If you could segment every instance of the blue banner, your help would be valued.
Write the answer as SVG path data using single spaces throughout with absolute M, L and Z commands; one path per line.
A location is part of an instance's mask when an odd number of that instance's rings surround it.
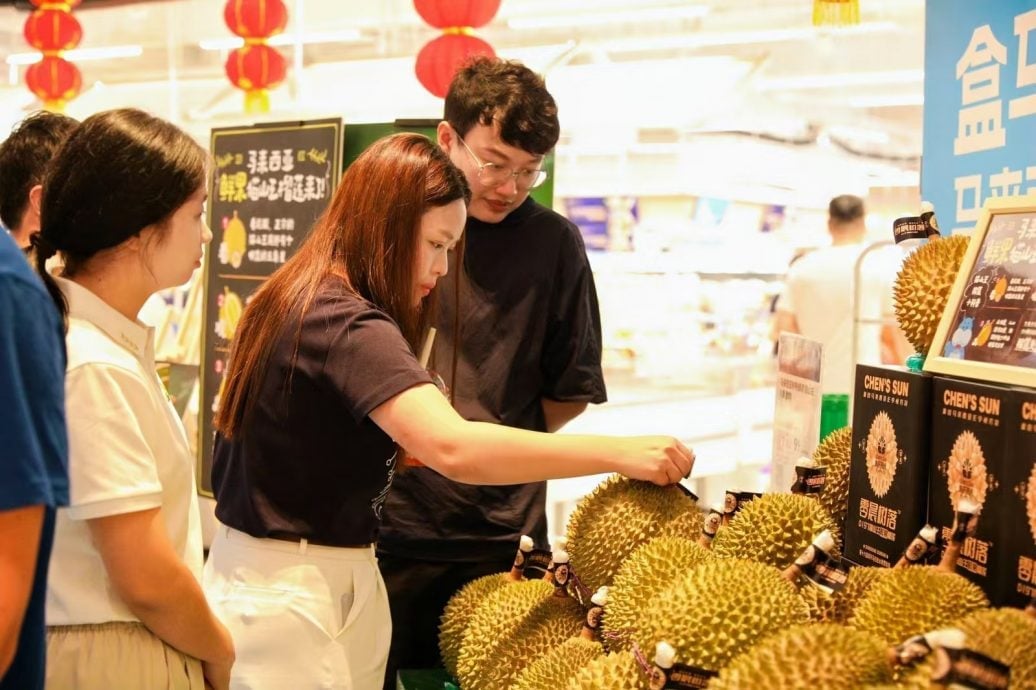
M 922 198 L 933 202 L 943 233 L 972 230 L 986 199 L 1036 193 L 1036 0 L 927 0 L 926 8 L 924 143 L 921 182 Z

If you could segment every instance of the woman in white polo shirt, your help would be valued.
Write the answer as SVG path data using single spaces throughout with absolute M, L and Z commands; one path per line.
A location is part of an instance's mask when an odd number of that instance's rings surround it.
M 52 163 L 43 196 L 41 231 L 34 236 L 37 268 L 68 324 L 66 397 L 70 452 L 70 506 L 58 512 L 46 608 L 48 631 L 47 688 L 86 690 L 227 688 L 234 654 L 229 634 L 210 611 L 201 588 L 202 547 L 191 456 L 185 434 L 155 372 L 153 331 L 136 320 L 143 303 L 156 291 L 185 283 L 200 265 L 203 245 L 212 238 L 201 218 L 206 197 L 207 153 L 176 126 L 135 109 L 103 112 L 87 118 L 69 138 Z M 43 268 L 56 251 L 64 258 L 63 278 L 52 278 Z

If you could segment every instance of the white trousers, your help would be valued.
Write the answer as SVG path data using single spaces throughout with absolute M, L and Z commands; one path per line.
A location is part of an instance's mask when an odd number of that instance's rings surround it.
M 236 661 L 232 671 L 231 690 L 376 690 L 382 687 L 391 637 L 391 620 L 385 587 L 372 548 L 356 549 L 324 547 L 271 539 L 257 539 L 221 524 L 212 543 L 203 576 L 203 586 L 210 605 L 229 630 L 235 643 Z

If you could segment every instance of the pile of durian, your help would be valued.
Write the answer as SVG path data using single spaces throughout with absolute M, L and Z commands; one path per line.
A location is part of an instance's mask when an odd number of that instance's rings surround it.
M 893 568 L 851 567 L 839 559 L 839 538 L 846 513 L 851 430 L 845 429 L 828 436 L 802 467 L 824 468 L 826 476 L 821 493 L 763 494 L 736 510 L 713 510 L 706 516 L 693 496 L 677 487 L 661 487 L 620 477 L 609 478 L 579 504 L 569 523 L 564 548 L 555 548 L 545 579 L 524 579 L 523 565 L 533 544 L 524 537 L 513 570 L 474 581 L 456 594 L 442 616 L 439 646 L 447 669 L 463 690 L 653 690 L 665 687 L 691 687 L 760 689 L 913 688 L 940 687 L 941 651 L 963 647 L 1009 667 L 1011 688 L 1036 688 L 1036 610 L 991 609 L 981 589 L 953 571 L 956 551 L 948 549 L 939 565 L 925 565 L 905 557 Z M 822 587 L 811 568 L 818 562 L 836 565 L 844 580 L 842 587 Z

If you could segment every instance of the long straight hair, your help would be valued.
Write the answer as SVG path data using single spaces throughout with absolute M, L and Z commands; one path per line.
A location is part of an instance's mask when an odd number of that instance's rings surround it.
M 303 320 L 321 284 L 330 276 L 339 277 L 349 291 L 373 303 L 392 318 L 415 353 L 419 351 L 419 343 L 435 307 L 431 297 L 416 307 L 413 302 L 416 258 L 421 217 L 428 209 L 471 198 L 463 173 L 453 165 L 439 146 L 420 134 L 391 134 L 371 145 L 347 168 L 330 204 L 296 254 L 278 270 L 258 289 L 245 309 L 234 339 L 221 401 L 215 419 L 215 428 L 228 439 L 239 431 L 255 405 L 271 353 L 279 336 L 285 332 L 284 321 L 286 314 L 297 326 L 291 366 L 294 371 Z

